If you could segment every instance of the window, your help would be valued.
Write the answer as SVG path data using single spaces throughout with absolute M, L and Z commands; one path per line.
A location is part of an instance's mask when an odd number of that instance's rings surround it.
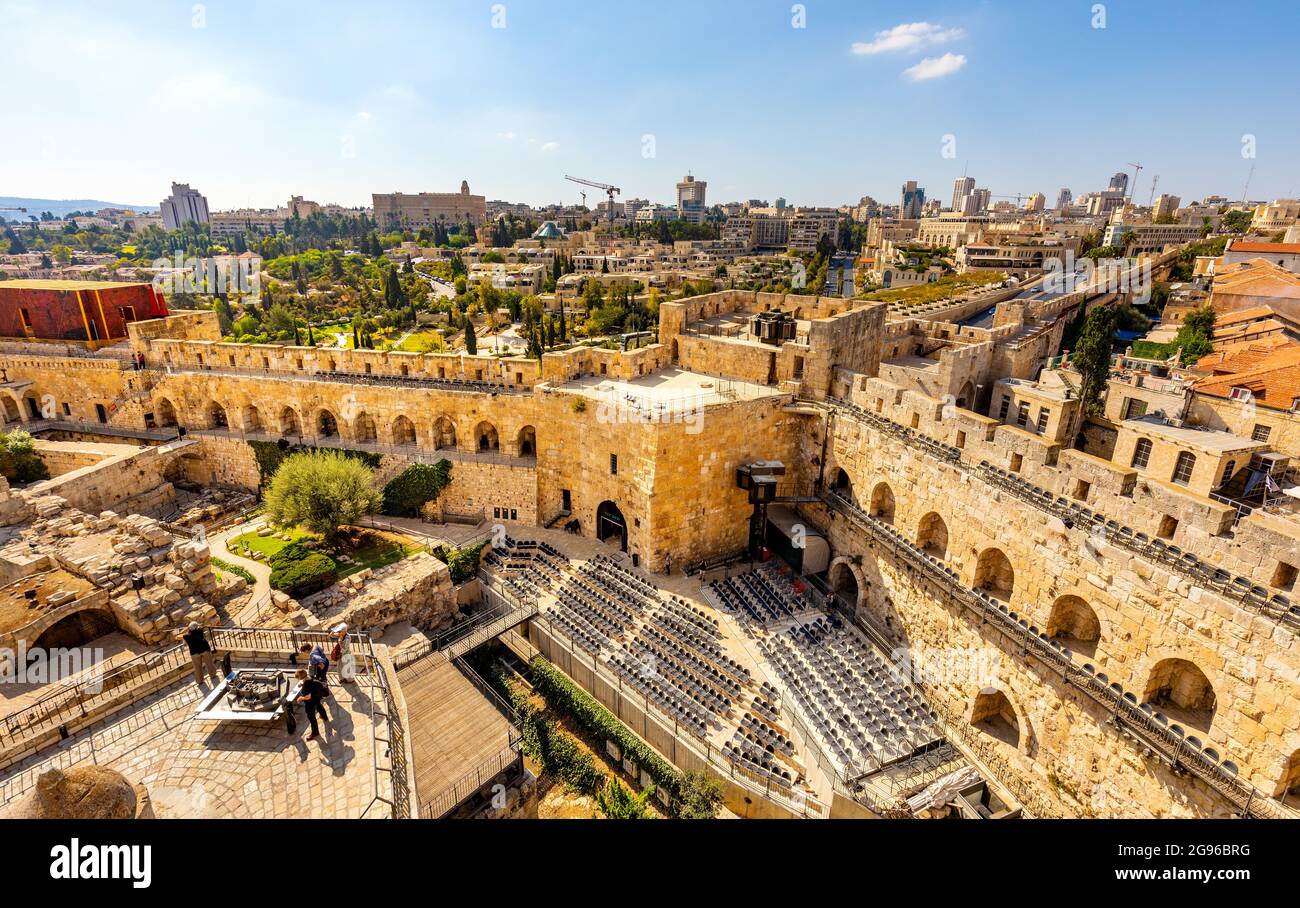
M 610 475 L 617 475 L 618 469 L 618 459 L 616 454 L 610 454 Z
M 1252 434 L 1252 440 L 1258 442 L 1267 442 L 1271 434 L 1271 427 L 1261 424 L 1256 424 L 1253 429 Z
M 1249 388 L 1238 386 L 1234 386 L 1230 392 L 1230 399 L 1234 401 L 1248 401 L 1252 399 L 1253 395 Z
M 1147 402 L 1143 400 L 1132 398 L 1128 398 L 1125 403 L 1124 412 L 1122 418 L 1126 420 L 1140 417 L 1146 414 L 1147 408 Z
M 1189 484 L 1195 465 L 1196 459 L 1194 455 L 1189 452 L 1184 451 L 1179 453 L 1171 480 L 1176 484 L 1185 485 Z
M 1009 397 L 1004 396 L 1001 400 L 999 409 L 998 418 L 998 422 L 1005 422 L 1009 411 L 1010 401 Z
M 914 429 L 919 429 L 919 414 L 914 411 L 911 415 L 910 423 L 910 427 Z
M 1156 534 L 1163 539 L 1172 539 L 1176 533 L 1180 522 L 1175 518 L 1169 515 L 1164 515 Z
M 1073 497 L 1077 500 L 1086 501 L 1090 492 L 1091 484 L 1087 481 L 1080 479 L 1076 483 Z
M 1022 428 L 1026 427 L 1028 423 L 1030 406 L 1027 402 L 1019 402 L 1016 422 L 1017 426 Z
M 33 328 L 32 320 L 29 310 L 24 306 L 20 311 L 22 323 L 25 332 L 29 334 L 32 332 Z
M 500 519 L 501 515 L 501 509 L 498 507 L 494 507 L 493 511 L 493 515 L 494 519 Z
M 1037 432 L 1041 434 L 1046 431 L 1050 415 L 1050 410 L 1046 408 L 1040 408 L 1037 419 Z
M 966 433 L 963 431 L 958 431 L 956 437 L 956 442 L 955 446 L 959 449 L 964 449 L 966 442 Z
M 1226 463 L 1219 484 L 1221 486 L 1226 485 L 1232 478 L 1236 471 L 1236 462 L 1231 460 Z
M 1272 579 L 1271 585 L 1277 588 L 1285 590 L 1292 590 L 1295 588 L 1298 571 L 1296 566 L 1283 562 L 1279 562 Z
M 1011 472 L 1019 473 L 1022 467 L 1023 461 L 1023 456 L 1019 453 L 1015 453 L 1011 455 L 1010 468 Z
M 1148 466 L 1152 449 L 1152 442 L 1148 439 L 1144 438 L 1140 438 L 1135 445 L 1131 466 L 1138 469 L 1142 469 Z

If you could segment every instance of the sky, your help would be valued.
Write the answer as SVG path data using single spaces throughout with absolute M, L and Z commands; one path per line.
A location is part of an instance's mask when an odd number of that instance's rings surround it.
M 954 179 L 966 172 L 996 195 L 1089 191 L 1104 188 L 1111 174 L 1142 163 L 1134 197 L 1145 204 L 1152 184 L 1189 202 L 1211 194 L 1267 199 L 1300 195 L 1300 106 L 1292 53 L 1300 36 L 1297 0 L 1247 0 L 1234 4 L 1188 0 L 1005 0 L 982 2 L 831 0 L 507 0 L 175 2 L 0 0 L 0 85 L 5 86 L 0 137 L 0 195 L 107 200 L 156 206 L 176 180 L 204 192 L 212 210 L 283 205 L 291 194 L 322 202 L 368 206 L 371 192 L 457 191 L 463 178 L 477 195 L 535 204 L 581 201 L 567 173 L 621 186 L 623 196 L 675 203 L 674 183 L 689 172 L 708 183 L 708 202 L 785 197 L 791 205 L 840 205 L 867 196 L 896 203 L 902 182 L 913 179 L 947 204 Z M 604 195 L 588 189 L 591 206 Z

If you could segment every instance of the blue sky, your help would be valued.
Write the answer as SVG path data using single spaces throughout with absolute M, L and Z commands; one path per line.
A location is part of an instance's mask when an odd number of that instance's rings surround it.
M 788 0 L 506 0 L 498 5 L 478 0 L 409 2 L 60 2 L 56 0 L 0 0 L 6 47 L 0 62 L 5 114 L 0 154 L 0 194 L 157 204 L 172 180 L 194 184 L 216 208 L 281 205 L 291 193 L 322 201 L 368 205 L 371 191 L 455 190 L 463 179 L 487 197 L 536 203 L 579 200 L 566 172 L 618 184 L 626 196 L 672 201 L 673 183 L 688 171 L 709 182 L 709 202 L 785 196 L 792 204 L 836 205 L 865 195 L 896 202 L 900 183 L 913 178 L 946 202 L 963 168 L 996 194 L 1096 190 L 1131 161 L 1143 163 L 1136 196 L 1145 203 L 1154 173 L 1164 190 L 1192 200 L 1214 192 L 1239 199 L 1252 164 L 1251 198 L 1300 195 L 1300 121 L 1292 50 L 1300 37 L 1300 10 L 1294 0 L 1225 3 L 1116 0 L 1105 4 L 1105 28 L 1095 28 L 1092 1 L 888 2 L 806 0 L 802 29 Z M 1257 157 L 1242 158 L 1242 140 L 1253 134 Z M 943 156 L 945 135 L 955 139 L 955 156 Z

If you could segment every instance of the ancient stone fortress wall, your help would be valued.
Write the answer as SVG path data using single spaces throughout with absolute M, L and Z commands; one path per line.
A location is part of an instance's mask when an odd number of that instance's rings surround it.
M 1034 436 L 995 422 L 856 375 L 846 381 L 858 405 L 891 421 L 890 432 L 836 413 L 824 478 L 828 488 L 847 479 L 842 487 L 866 512 L 890 521 L 905 537 L 935 553 L 968 586 L 990 591 L 1045 634 L 1060 637 L 1076 654 L 1142 701 L 1155 700 L 1173 721 L 1239 768 L 1241 776 L 1266 795 L 1278 795 L 1294 784 L 1300 759 L 1300 646 L 1295 628 L 1269 613 L 1107 538 L 1069 525 L 1051 510 L 1030 503 L 987 478 L 981 461 L 1008 463 L 1019 452 L 1023 479 L 1069 499 L 1065 487 L 1090 474 L 1104 489 L 1101 464 L 1071 451 L 1052 456 L 1049 445 L 1021 448 Z M 853 565 L 863 607 L 878 624 L 890 617 L 890 631 L 932 647 L 975 645 L 997 647 L 1000 685 L 950 685 L 931 691 L 957 717 L 994 702 L 1000 691 L 1020 724 L 1017 745 L 1003 755 L 1063 810 L 1122 814 L 1134 804 L 1158 814 L 1221 814 L 1224 806 L 1201 783 L 1185 784 L 1140 755 L 1054 675 L 1018 660 L 1018 647 L 966 615 L 938 590 L 927 591 L 897 565 L 866 569 L 880 560 L 857 531 L 831 523 L 835 551 L 863 561 Z M 1247 520 L 1232 539 L 1205 536 L 1203 555 L 1213 563 L 1238 567 L 1297 555 L 1295 538 Z M 1142 520 L 1146 498 L 1116 488 L 1089 498 L 1088 507 L 1131 524 Z M 961 450 L 954 461 L 901 439 L 909 428 Z M 1188 517 L 1186 539 L 1194 541 L 1197 503 L 1181 492 Z M 1171 506 L 1176 492 L 1152 491 L 1161 508 Z M 808 458 L 821 449 L 815 429 L 806 441 Z

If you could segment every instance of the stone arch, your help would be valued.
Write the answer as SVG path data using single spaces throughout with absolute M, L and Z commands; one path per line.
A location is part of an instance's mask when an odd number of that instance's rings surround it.
M 176 426 L 178 423 L 176 410 L 174 405 L 167 397 L 162 397 L 157 400 L 155 406 L 157 424 L 161 427 L 167 427 Z
M 864 602 L 868 585 L 859 568 L 848 557 L 840 556 L 833 560 L 827 574 L 828 584 L 833 594 L 844 604 L 854 611 Z
M 229 421 L 225 408 L 215 401 L 210 401 L 206 406 L 204 412 L 204 427 L 211 429 L 224 429 L 229 427 Z
M 338 421 L 334 414 L 327 408 L 323 408 L 318 412 L 315 423 L 316 434 L 321 437 L 335 437 L 339 436 L 339 426 Z
M 492 452 L 499 451 L 500 447 L 499 435 L 496 428 L 491 422 L 483 420 L 474 429 L 474 442 L 475 450 L 482 452 Z
M 302 435 L 300 418 L 296 410 L 289 406 L 285 406 L 281 411 L 279 420 L 281 433 L 282 437 L 298 436 Z
M 599 503 L 596 514 L 596 531 L 597 539 L 604 541 L 610 540 L 618 543 L 622 551 L 626 552 L 628 548 L 628 535 L 626 522 L 621 511 L 615 502 L 608 500 Z
M 947 553 L 949 538 L 946 522 L 939 513 L 932 511 L 922 517 L 917 529 L 917 545 L 923 550 L 940 560 L 944 560 Z
M 45 419 L 39 395 L 34 391 L 29 391 L 24 396 L 24 400 L 29 418 L 33 420 Z
M 1101 631 L 1100 623 L 1095 611 L 1083 597 L 1071 594 L 1066 594 L 1057 599 L 1052 608 L 1048 620 L 1046 630 L 1048 636 L 1059 640 L 1070 649 L 1081 653 L 1091 658 L 1095 654 Z
M 260 410 L 256 405 L 249 403 L 242 408 L 241 415 L 241 423 L 244 432 L 259 432 L 264 428 Z
M 881 521 L 893 525 L 896 506 L 896 500 L 891 487 L 887 482 L 881 481 L 872 490 L 869 514 Z
M 852 503 L 856 503 L 853 488 L 853 484 L 849 475 L 844 469 L 840 468 L 835 472 L 832 488 L 838 495 Z
M 1008 558 L 1000 548 L 990 547 L 981 552 L 977 561 L 973 585 L 978 589 L 984 590 L 992 596 L 1005 602 L 1010 602 L 1014 588 L 1014 571 Z
M 981 689 L 975 698 L 970 715 L 970 724 L 991 737 L 1017 749 L 1021 748 L 1025 735 L 1019 715 L 1005 692 L 997 688 L 987 687 Z
M 22 416 L 21 409 L 16 399 L 11 394 L 5 394 L 0 397 L 3 401 L 4 415 L 4 423 L 9 424 L 22 421 Z
M 39 636 L 28 648 L 29 652 L 40 649 L 69 648 L 80 647 L 101 636 L 116 632 L 119 628 L 111 611 L 107 609 L 79 609 L 56 621 L 42 631 Z
M 1170 713 L 1174 717 L 1200 730 L 1208 730 L 1212 722 L 1217 705 L 1217 696 L 1207 675 L 1193 662 L 1184 658 L 1172 657 L 1159 660 L 1152 667 L 1143 690 L 1143 702 Z
M 355 439 L 360 442 L 376 442 L 378 437 L 377 428 L 374 419 L 367 413 L 363 411 L 355 418 L 353 425 L 353 435 Z
M 435 420 L 433 428 L 433 439 L 435 449 L 455 449 L 457 445 L 457 438 L 456 425 L 450 417 L 442 415 Z
M 400 415 L 393 421 L 391 429 L 393 445 L 415 445 L 417 441 L 417 435 L 414 423 L 404 415 Z
M 520 429 L 517 438 L 517 454 L 521 457 L 535 457 L 537 452 L 535 427 L 527 425 Z
M 956 398 L 956 406 L 960 408 L 973 410 L 975 406 L 975 389 L 971 381 L 967 380 L 963 385 Z

